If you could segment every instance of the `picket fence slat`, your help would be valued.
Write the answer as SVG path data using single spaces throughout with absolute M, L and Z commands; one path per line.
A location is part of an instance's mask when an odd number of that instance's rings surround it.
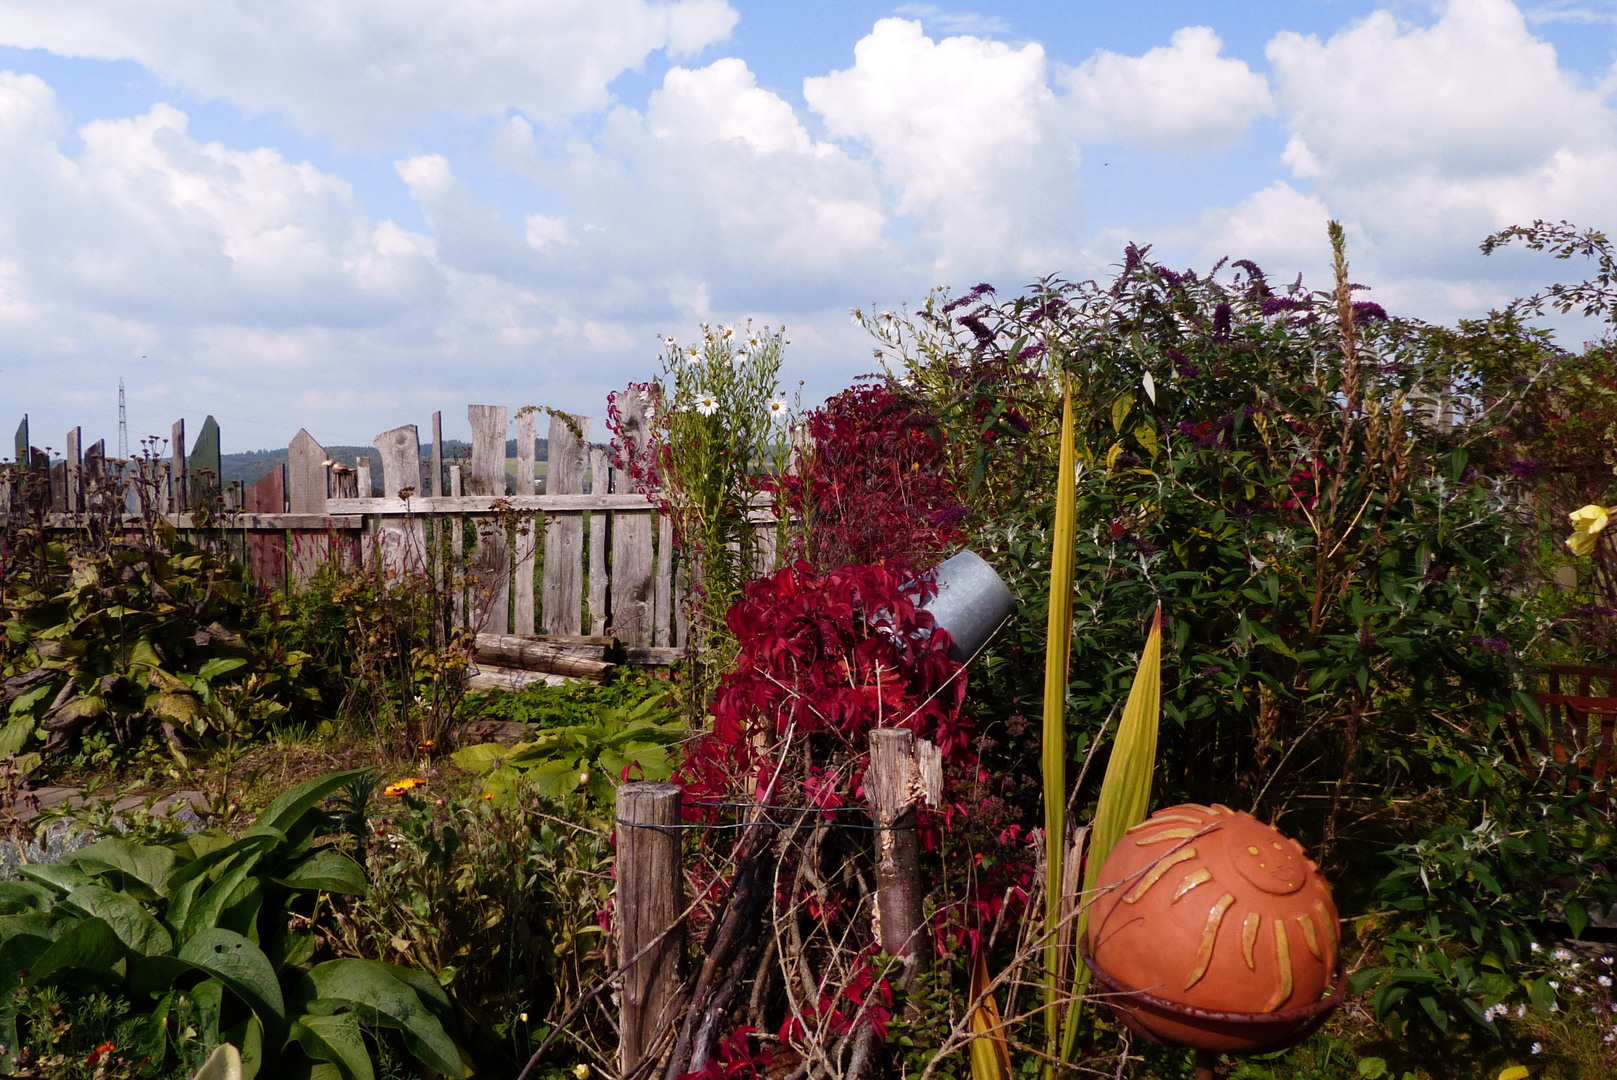
M 534 566 L 537 553 L 537 521 L 526 521 L 518 523 L 515 540 L 512 632 L 521 635 L 533 634 L 535 622 Z M 535 454 L 537 433 L 536 410 L 529 407 L 518 411 L 515 418 L 517 462 L 514 493 L 519 496 L 534 495 Z
M 608 599 L 607 559 L 610 531 L 608 512 L 600 510 L 589 511 L 589 583 L 588 590 L 589 634 L 600 635 L 605 633 Z M 590 449 L 590 495 L 606 494 L 610 491 L 611 479 L 606 451 L 598 446 Z
M 545 560 L 543 571 L 543 627 L 545 634 L 576 635 L 582 633 L 581 608 L 583 597 L 583 518 L 579 511 L 555 511 L 546 515 Z M 582 496 L 587 441 L 591 418 L 553 412 L 548 430 L 547 496 Z
M 484 632 L 503 633 L 509 632 L 510 550 L 503 524 L 496 521 L 479 522 L 474 578 L 478 588 L 468 596 L 479 598 L 478 610 L 468 613 L 469 625 Z M 470 405 L 468 415 L 473 436 L 470 494 L 501 497 L 505 494 L 505 445 L 508 426 L 507 411 L 503 406 Z

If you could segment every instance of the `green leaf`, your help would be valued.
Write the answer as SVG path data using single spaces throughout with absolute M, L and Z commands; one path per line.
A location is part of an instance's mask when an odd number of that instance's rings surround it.
M 1386 969 L 1382 967 L 1366 967 L 1353 972 L 1349 979 L 1349 993 L 1355 996 L 1364 992 L 1379 982 Z
M 351 1013 L 325 1016 L 306 1015 L 291 1024 L 288 1040 L 298 1043 L 312 1059 L 329 1062 L 336 1066 L 343 1080 L 374 1080 L 374 1070 L 357 1020 Z
M 341 959 L 318 964 L 292 989 L 294 1008 L 301 1006 L 307 1011 L 334 1011 L 341 1008 L 353 1009 L 362 1021 L 400 1028 L 407 1046 L 420 1062 L 452 1078 L 466 1075 L 458 1050 L 438 1019 L 424 1004 L 414 989 L 396 977 L 388 965 L 363 960 Z
M 1419 995 L 1416 1000 L 1439 1031 L 1446 1033 L 1448 1025 L 1448 1018 L 1434 997 L 1427 995 Z
M 1111 411 L 1111 416 L 1114 432 L 1121 432 L 1125 421 L 1133 408 L 1135 400 L 1133 393 L 1129 392 L 1121 395 L 1114 400 Z
M 109 925 L 122 943 L 132 952 L 144 956 L 166 954 L 173 949 L 173 940 L 169 933 L 138 900 L 126 893 L 116 892 L 98 885 L 80 887 L 65 898 L 59 906 L 73 911 L 84 917 L 101 919 Z
M 32 738 L 36 724 L 35 719 L 29 715 L 24 715 L 12 720 L 0 729 L 0 756 L 21 754 Z M 20 712 L 13 703 L 13 712 Z
M 24 881 L 0 881 L 0 916 L 21 914 L 30 911 L 46 912 L 50 910 L 56 899 L 55 894 L 49 889 L 37 883 Z
M 306 782 L 278 797 L 258 817 L 254 826 L 264 826 L 290 833 L 297 822 L 324 799 L 349 781 L 370 771 L 369 769 L 354 769 L 329 774 Z
M 216 926 L 222 913 L 237 891 L 253 872 L 262 858 L 262 852 L 251 851 L 237 854 L 231 864 L 220 876 L 188 909 L 183 925 L 178 935 L 180 942 L 185 943 L 203 931 Z
M 43 863 L 22 865 L 17 868 L 18 873 L 27 879 L 41 883 L 65 894 L 81 887 L 98 883 L 95 879 L 73 865 Z
M 481 774 L 492 770 L 512 749 L 496 743 L 484 743 L 465 747 L 452 754 L 451 758 L 457 766 L 470 772 Z
M 1574 939 L 1581 937 L 1588 923 L 1588 917 L 1584 906 L 1581 902 L 1574 900 L 1568 900 L 1564 906 L 1565 914 Z
M 66 861 L 78 866 L 89 874 L 99 874 L 116 871 L 145 885 L 155 897 L 167 896 L 167 879 L 174 865 L 176 856 L 173 850 L 162 846 L 141 844 L 119 837 L 109 837 L 101 840 L 72 854 Z
M 197 676 L 204 680 L 210 681 L 222 675 L 236 670 L 248 664 L 245 659 L 230 657 L 217 657 L 207 661 L 197 672 Z
M 1378 1057 L 1368 1057 L 1360 1060 L 1357 1064 L 1356 1069 L 1359 1076 L 1371 1080 L 1377 1080 L 1387 1075 L 1388 1070 L 1386 1061 Z
M 285 1041 L 286 1011 L 283 996 L 272 965 L 261 950 L 241 935 L 224 929 L 204 929 L 184 944 L 179 955 L 180 960 L 215 978 L 247 1004 L 263 1023 L 265 1036 L 269 1045 L 278 1047 Z
M 125 947 L 113 929 L 102 919 L 92 918 L 77 922 L 51 944 L 29 970 L 26 986 L 47 985 L 65 976 L 82 976 L 95 980 L 113 977 L 113 965 L 125 955 Z
M 368 888 L 363 869 L 351 858 L 333 848 L 326 847 L 319 849 L 293 867 L 285 876 L 273 879 L 276 883 L 291 889 L 309 891 L 317 890 L 344 895 L 364 895 Z

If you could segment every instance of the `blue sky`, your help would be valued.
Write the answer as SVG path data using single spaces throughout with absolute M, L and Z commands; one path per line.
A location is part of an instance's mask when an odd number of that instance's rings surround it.
M 1103 275 L 1128 241 L 1153 244 L 1174 263 L 1203 269 L 1225 255 L 1322 282 L 1327 217 L 1348 226 L 1355 275 L 1392 311 L 1440 321 L 1477 314 L 1575 268 L 1512 250 L 1485 260 L 1476 245 L 1491 230 L 1538 217 L 1617 227 L 1617 0 L 1000 3 L 974 6 L 762 0 L 0 0 L 0 423 L 9 431 L 26 411 L 39 444 L 80 423 L 89 439 L 115 436 L 117 379 L 127 383 L 133 438 L 217 415 L 227 450 L 282 445 L 301 425 L 326 443 L 353 443 L 442 409 L 448 435 L 464 433 L 466 404 L 547 405 L 601 418 L 607 391 L 652 374 L 660 335 L 691 339 L 700 321 L 787 323 L 792 341 L 783 375 L 812 403 L 869 368 L 869 350 L 848 309 L 919 301 L 930 287 L 993 282 L 1006 294 L 1043 274 Z

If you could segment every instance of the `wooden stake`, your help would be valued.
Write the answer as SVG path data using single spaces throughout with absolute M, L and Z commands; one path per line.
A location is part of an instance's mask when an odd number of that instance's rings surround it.
M 680 835 L 677 830 L 657 828 L 681 823 L 682 788 L 674 784 L 641 782 L 621 785 L 617 793 L 617 877 L 615 915 L 619 937 L 618 956 L 626 960 L 635 956 L 668 930 L 659 947 L 651 949 L 625 974 L 621 994 L 620 1069 L 625 1076 L 633 1070 L 665 1025 L 672 1023 L 671 1009 L 678 994 L 684 948 L 684 928 L 677 925 L 684 908 L 683 872 Z
M 871 763 L 864 782 L 877 823 L 876 900 L 881 946 L 890 955 L 907 957 L 903 984 L 907 990 L 916 976 L 930 967 L 931 949 L 922 907 L 923 891 L 920 880 L 915 804 L 916 791 L 912 790 L 914 736 L 908 729 L 878 728 L 870 732 Z

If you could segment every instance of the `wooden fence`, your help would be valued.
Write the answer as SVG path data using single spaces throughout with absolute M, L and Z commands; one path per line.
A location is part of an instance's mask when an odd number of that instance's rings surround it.
M 504 406 L 472 405 L 467 409 L 473 435 L 469 460 L 445 460 L 440 413 L 432 417 L 430 455 L 425 459 L 416 425 L 398 426 L 375 437 L 384 495 L 372 498 L 372 460 L 366 455 L 354 469 L 337 463 L 305 429 L 291 439 L 286 463 L 245 488 L 220 489 L 219 425 L 210 416 L 188 455 L 183 421 L 174 425 L 167 458 L 149 453 L 121 462 L 107 459 L 103 441 L 83 450 L 80 428 L 69 432 L 59 461 L 32 445 L 25 420 L 17 435 L 17 461 L 50 485 L 47 528 L 83 529 L 93 517 L 136 520 L 135 504 L 165 517 L 177 528 L 238 555 L 255 581 L 267 589 L 300 590 L 325 565 L 361 565 L 426 574 L 451 594 L 454 622 L 494 634 L 614 635 L 634 662 L 672 663 L 684 642 L 683 577 L 670 522 L 647 497 L 623 489 L 606 447 L 589 444 L 591 418 L 550 411 L 548 475 L 536 482 L 534 457 L 539 411 L 528 407 L 510 416 Z M 647 431 L 636 394 L 620 399 L 624 437 L 643 443 Z M 0 524 L 23 509 L 13 488 L 0 484 Z M 518 458 L 514 481 L 507 482 L 507 433 L 515 434 Z

